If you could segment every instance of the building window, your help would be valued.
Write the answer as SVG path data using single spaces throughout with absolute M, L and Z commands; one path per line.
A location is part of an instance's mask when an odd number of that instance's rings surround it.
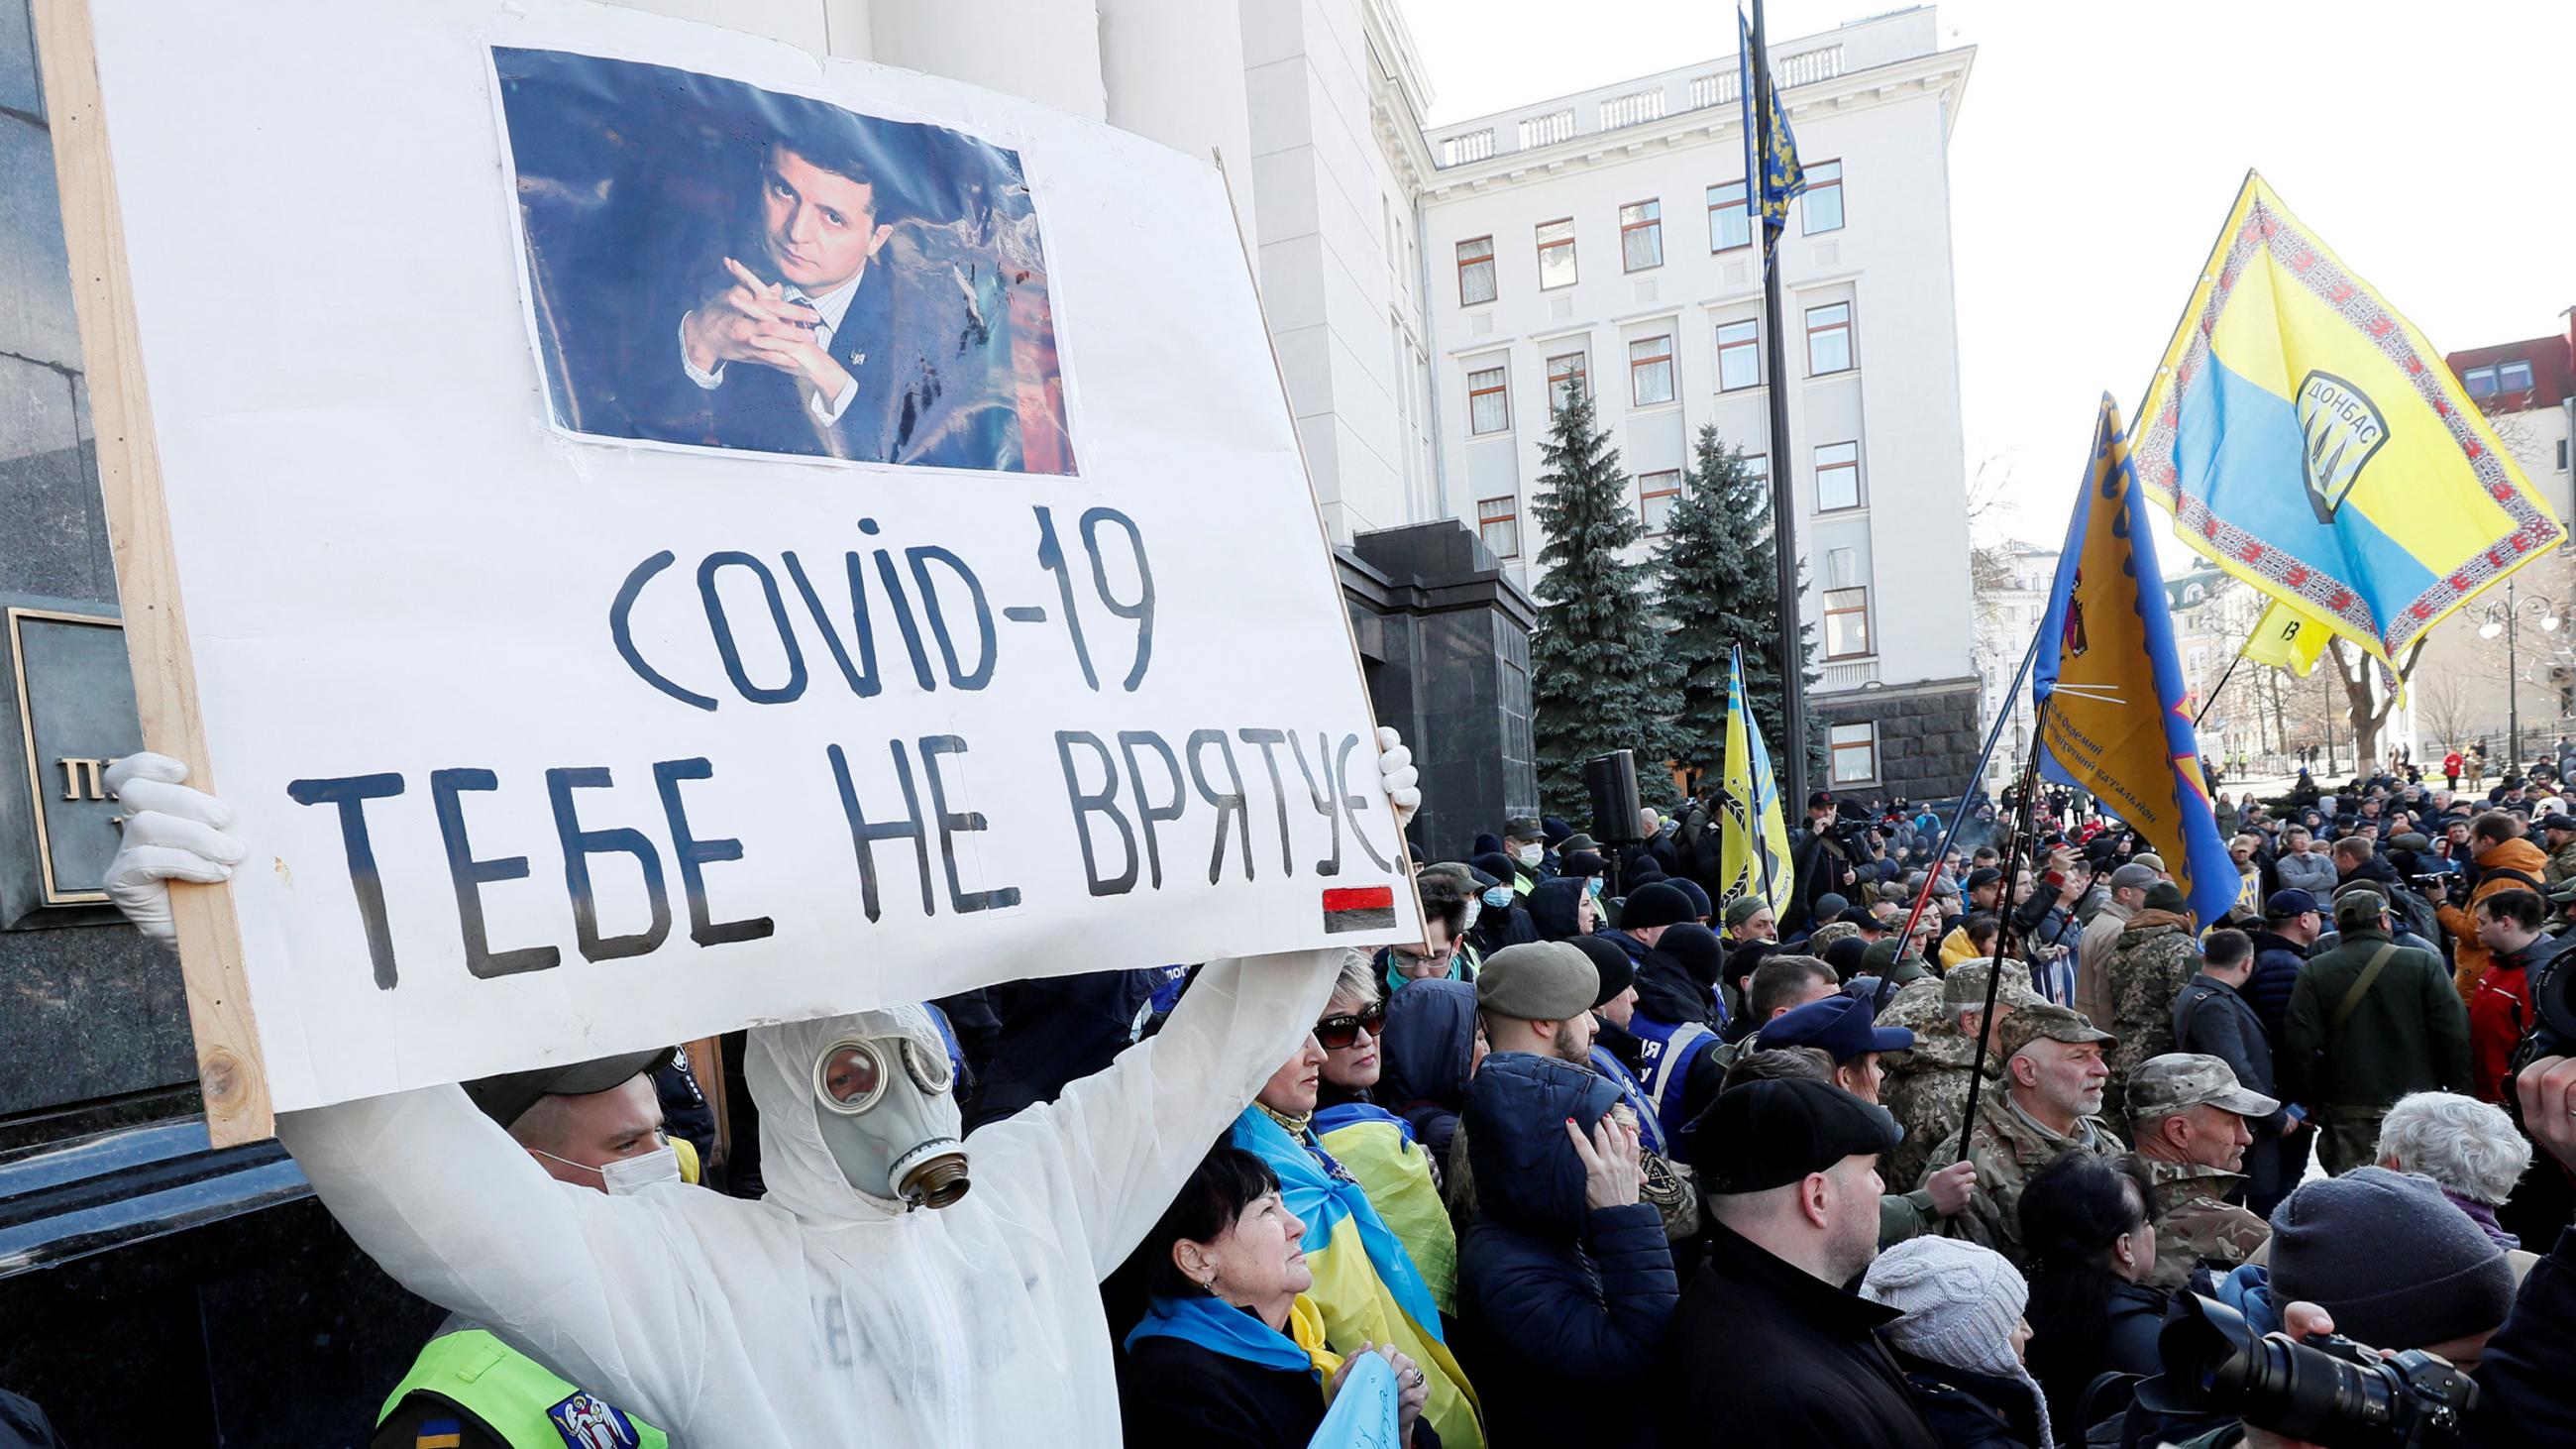
M 2496 367 L 2491 366 L 2468 369 L 2463 379 L 2471 398 L 2482 398 L 2494 395 L 2498 391 Z
M 1629 344 L 1633 402 L 1639 406 L 1672 402 L 1675 397 L 1671 338 L 1670 334 L 1632 340 Z
M 1838 303 L 1806 310 L 1807 344 L 1809 377 L 1850 370 L 1854 366 L 1851 340 L 1850 303 Z
M 1572 285 L 1577 281 L 1574 222 L 1568 217 L 1538 225 L 1536 231 L 1540 286 L 1543 291 Z
M 1619 213 L 1624 270 L 1631 272 L 1661 266 L 1663 259 L 1660 225 L 1660 200 L 1649 200 L 1620 207 Z
M 1814 458 L 1819 512 L 1827 512 L 1857 508 L 1862 504 L 1857 442 L 1838 442 L 1818 445 L 1814 451 Z
M 1478 532 L 1483 544 L 1499 559 L 1510 559 L 1518 556 L 1520 549 L 1515 496 L 1505 496 L 1480 500 L 1478 504 Z
M 1464 306 L 1493 301 L 1498 296 L 1492 237 L 1486 236 L 1458 243 L 1457 248 L 1460 302 Z
M 1550 357 L 1548 361 L 1549 403 L 1552 414 L 1563 410 L 1568 403 L 1576 399 L 1589 397 L 1585 352 L 1576 352 Z
M 1469 372 L 1468 388 L 1471 434 L 1480 435 L 1507 431 L 1510 425 L 1506 388 L 1506 368 L 1497 367 Z
M 1842 163 L 1838 160 L 1805 164 L 1803 168 L 1807 188 L 1803 197 L 1803 233 L 1812 235 L 1839 230 L 1845 223 Z
M 1830 729 L 1831 779 L 1836 787 L 1873 783 L 1877 776 L 1874 722 L 1832 725 Z
M 2499 391 L 2508 392 L 2529 391 L 2533 386 L 2533 374 L 2531 364 L 2526 360 L 2513 360 L 2497 365 L 2497 381 Z
M 1744 455 L 1742 462 L 1746 476 L 1762 486 L 1767 493 L 1769 482 L 1769 465 L 1767 455 L 1761 454 Z
M 1746 183 L 1739 180 L 1707 187 L 1707 202 L 1711 252 L 1720 252 L 1742 248 L 1751 245 Z
M 1665 532 L 1670 515 L 1680 500 L 1683 476 L 1676 470 L 1666 470 L 1639 475 L 1639 502 L 1641 521 L 1646 535 L 1660 535 Z
M 1871 653 L 1866 586 L 1826 590 L 1823 594 L 1824 611 L 1825 657 L 1830 660 L 1864 657 Z
M 1716 330 L 1719 390 L 1732 391 L 1759 386 L 1761 381 L 1757 320 L 1745 320 L 1720 324 Z

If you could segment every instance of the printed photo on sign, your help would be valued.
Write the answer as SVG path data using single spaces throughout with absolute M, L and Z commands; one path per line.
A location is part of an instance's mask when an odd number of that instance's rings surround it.
M 586 437 L 848 461 L 1050 474 L 1075 473 L 1038 219 L 1018 155 L 944 126 L 888 121 L 824 102 L 688 71 L 556 51 L 494 48 L 506 148 L 516 188 L 525 298 L 552 423 Z

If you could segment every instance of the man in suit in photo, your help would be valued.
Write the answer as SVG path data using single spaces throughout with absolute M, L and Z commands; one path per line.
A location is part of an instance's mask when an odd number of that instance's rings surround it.
M 699 302 L 680 319 L 678 369 L 705 395 L 711 440 L 723 447 L 872 461 L 945 461 L 918 456 L 912 434 L 941 391 L 941 373 L 921 337 L 906 335 L 897 298 L 900 283 L 885 247 L 895 228 L 879 220 L 877 187 L 864 158 L 849 139 L 822 134 L 777 138 L 767 147 L 759 173 L 756 256 L 721 258 L 728 284 Z

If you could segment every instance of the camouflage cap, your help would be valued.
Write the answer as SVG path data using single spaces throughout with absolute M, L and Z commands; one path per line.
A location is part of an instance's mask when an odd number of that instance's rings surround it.
M 2141 1121 L 2167 1116 L 2198 1106 L 2211 1105 L 2247 1118 L 2267 1117 L 2281 1107 L 2277 1100 L 2244 1088 L 2227 1062 L 2213 1055 L 2176 1052 L 2159 1055 L 2140 1065 L 2131 1075 L 2125 1093 L 2125 1107 L 2133 1120 Z
M 2018 1008 L 1995 1030 L 1997 1056 L 2007 1062 L 2035 1040 L 2044 1038 L 2073 1044 L 2100 1043 L 2107 1049 L 2117 1045 L 2118 1037 L 2094 1027 L 2082 1013 L 2044 1001 Z
M 2339 931 L 2377 926 L 2387 910 L 2387 899 L 2374 889 L 2348 889 L 2338 893 L 2334 903 L 2334 920 Z
M 1994 963 L 1992 958 L 1980 958 L 1956 966 L 1943 977 L 1940 991 L 1941 1005 L 1950 1010 L 1984 1007 Z M 2020 979 L 2026 972 L 2008 971 L 1996 992 L 1996 1004 L 2016 1009 L 2041 1003 L 2045 1000 Z

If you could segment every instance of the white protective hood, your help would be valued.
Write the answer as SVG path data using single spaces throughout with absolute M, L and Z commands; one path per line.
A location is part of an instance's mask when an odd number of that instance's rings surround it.
M 419 1295 L 486 1325 L 565 1376 L 665 1430 L 689 1449 L 723 1446 L 1117 1446 L 1120 1436 L 1110 1342 L 1096 1286 L 1141 1240 L 1192 1169 L 1317 1018 L 1343 953 L 1325 950 L 1209 964 L 1162 1033 L 1046 1104 L 981 1129 L 966 1140 L 973 1187 L 955 1207 L 905 1212 L 846 1183 L 815 1126 L 810 1064 L 847 1018 L 754 1030 L 746 1072 L 760 1109 L 766 1200 L 757 1204 L 674 1183 L 621 1199 L 555 1182 L 455 1087 L 433 1088 L 283 1115 L 278 1132 L 337 1219 L 389 1274 Z

